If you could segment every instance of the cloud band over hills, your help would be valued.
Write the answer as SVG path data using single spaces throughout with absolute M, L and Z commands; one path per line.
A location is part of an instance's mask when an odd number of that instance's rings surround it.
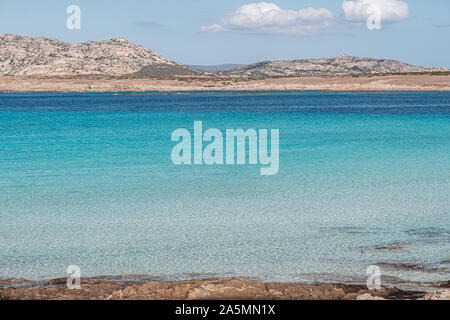
M 245 4 L 237 9 L 230 15 L 223 18 L 222 23 L 218 23 L 201 27 L 201 31 L 206 32 L 241 32 L 265 34 L 276 34 L 309 35 L 316 34 L 320 32 L 331 31 L 337 27 L 354 26 L 355 24 L 360 24 L 372 18 L 373 14 L 378 14 L 381 23 L 391 23 L 409 19 L 409 6 L 405 1 L 399 0 L 356 0 L 354 1 L 343 1 L 342 6 L 343 14 L 337 15 L 325 8 L 315 8 L 309 7 L 296 10 L 286 10 L 273 3 L 265 2 Z

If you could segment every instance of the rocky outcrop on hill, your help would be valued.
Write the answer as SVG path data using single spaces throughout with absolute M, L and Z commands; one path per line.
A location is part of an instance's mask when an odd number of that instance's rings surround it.
M 148 77 L 216 75 L 253 77 L 257 78 L 280 77 L 370 74 L 442 72 L 449 72 L 449 69 L 419 67 L 410 65 L 394 60 L 353 57 L 345 55 L 333 58 L 301 60 L 267 61 L 238 67 L 228 70 L 231 66 L 211 68 L 201 70 L 171 61 L 142 46 L 133 44 L 122 38 L 115 38 L 98 42 L 90 41 L 83 43 L 70 43 L 43 37 L 34 38 L 11 34 L 0 34 L 0 75 L 7 76 L 66 76 L 89 75 L 127 76 Z
M 0 34 L 0 75 L 15 76 L 40 76 L 95 75 L 129 75 L 144 70 L 152 70 L 152 74 L 165 75 L 192 74 L 202 73 L 191 68 L 168 60 L 145 47 L 133 44 L 122 38 L 116 38 L 100 42 L 91 41 L 73 44 L 43 37 L 34 38 L 11 34 Z
M 313 76 L 336 75 L 367 74 L 400 73 L 411 73 L 449 71 L 447 69 L 439 68 L 430 68 L 413 66 L 395 60 L 366 58 L 348 56 L 344 54 L 338 57 L 302 60 L 268 61 L 257 63 L 239 67 L 223 73 L 227 75 L 237 75 L 253 77 L 275 77 L 298 76 Z

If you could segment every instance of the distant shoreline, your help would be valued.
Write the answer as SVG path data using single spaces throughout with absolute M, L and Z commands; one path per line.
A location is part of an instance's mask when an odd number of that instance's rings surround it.
M 33 77 L 0 76 L 0 92 L 107 92 L 140 94 L 179 92 L 179 94 L 193 92 L 216 91 L 226 91 L 232 93 L 238 91 L 276 91 L 280 92 L 301 91 L 424 91 L 450 91 L 450 74 L 408 74 L 406 75 L 370 75 L 348 76 L 320 76 L 252 79 L 241 77 L 199 77 L 191 76 L 169 77 L 159 77 L 151 78 L 141 77 L 87 76 Z

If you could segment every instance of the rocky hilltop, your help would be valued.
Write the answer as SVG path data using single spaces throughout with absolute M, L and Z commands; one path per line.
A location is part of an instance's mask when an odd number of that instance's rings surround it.
M 116 38 L 106 41 L 78 43 L 73 44 L 43 37 L 34 38 L 11 34 L 0 34 L 0 75 L 17 76 L 39 76 L 102 75 L 125 75 L 137 73 L 153 76 L 164 75 L 194 75 L 202 72 L 189 67 L 168 60 L 145 47 L 133 44 L 122 38 Z
M 236 75 L 254 77 L 274 77 L 313 76 L 336 75 L 369 74 L 400 73 L 412 73 L 431 72 L 448 71 L 447 69 L 439 68 L 430 68 L 414 66 L 394 60 L 353 57 L 344 54 L 338 57 L 302 60 L 268 61 L 256 63 L 240 67 L 222 73 L 228 75 Z
M 244 76 L 261 78 L 276 77 L 289 77 L 366 74 L 403 73 L 414 73 L 448 71 L 447 69 L 418 67 L 393 60 L 355 57 L 344 55 L 332 58 L 301 60 L 269 61 L 231 68 L 233 66 L 199 70 L 195 68 L 171 61 L 142 46 L 133 44 L 122 38 L 115 38 L 98 42 L 90 41 L 83 43 L 70 43 L 43 37 L 34 38 L 11 34 L 0 34 L 0 75 L 7 76 L 58 76 L 99 75 L 118 76 L 129 75 L 141 77 L 214 75 L 233 76 Z

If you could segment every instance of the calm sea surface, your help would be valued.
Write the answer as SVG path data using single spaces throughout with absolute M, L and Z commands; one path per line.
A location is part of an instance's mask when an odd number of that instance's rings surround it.
M 427 272 L 411 272 L 382 269 L 383 274 L 410 280 L 432 281 L 449 280 L 450 256 L 450 93 L 388 92 L 320 93 L 295 95 L 258 93 L 253 95 L 212 92 L 207 94 L 127 96 L 109 93 L 0 93 L 0 278 L 22 277 L 39 280 L 65 276 L 68 265 L 80 265 L 83 276 L 137 274 L 166 279 L 182 279 L 207 276 L 247 276 L 280 281 L 308 281 L 317 277 L 334 281 L 347 281 L 365 278 L 368 265 L 382 262 L 419 264 L 432 269 Z M 203 121 L 203 128 L 263 128 L 280 130 L 280 172 L 274 176 L 259 176 L 260 166 L 174 166 L 171 160 L 171 133 L 178 128 L 192 129 L 195 120 Z M 376 248 L 399 244 L 400 250 L 381 250 Z

